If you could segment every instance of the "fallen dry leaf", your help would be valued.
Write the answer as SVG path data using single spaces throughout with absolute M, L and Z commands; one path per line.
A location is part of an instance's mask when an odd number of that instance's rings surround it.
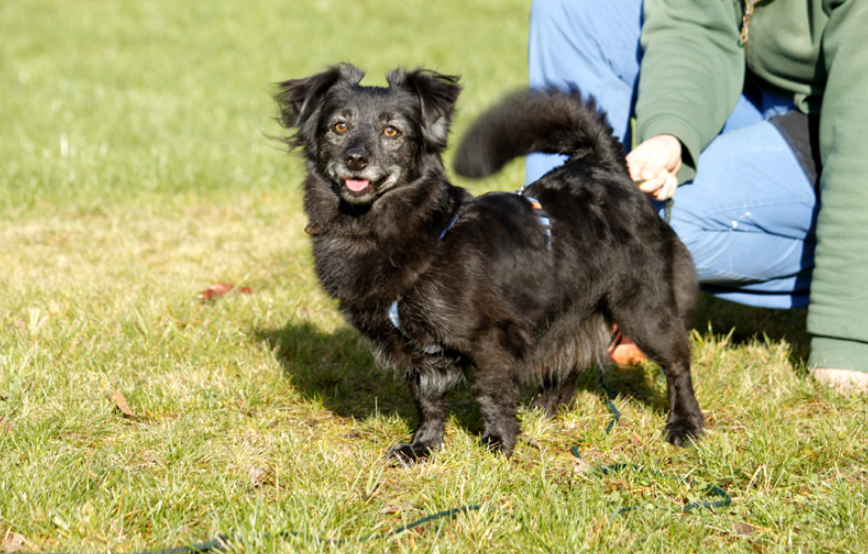
M 263 468 L 254 466 L 250 468 L 248 474 L 250 486 L 253 488 L 257 488 L 267 483 L 268 479 L 268 472 Z
M 22 548 L 24 544 L 24 537 L 16 533 L 8 532 L 0 545 L 0 553 L 9 554 L 19 552 Z
M 0 433 L 7 432 L 11 433 L 12 429 L 12 425 L 11 424 L 5 417 L 1 416 L 0 417 Z
M 735 533 L 742 536 L 748 536 L 754 533 L 755 529 L 751 525 L 744 523 L 736 523 L 734 526 Z
M 587 474 L 592 472 L 594 468 L 589 464 L 583 458 L 579 457 L 573 457 L 573 472 L 577 474 Z
M 410 501 L 405 501 L 398 504 L 392 504 L 384 506 L 379 510 L 378 514 L 395 514 L 399 513 L 412 511 L 414 507 Z
M 233 283 L 214 283 L 205 290 L 200 293 L 197 297 L 200 301 L 205 302 L 224 296 L 228 293 L 236 288 Z M 242 286 L 237 288 L 237 292 L 244 294 L 252 294 L 252 289 L 247 286 Z
M 125 417 L 133 418 L 135 415 L 131 409 L 124 395 L 119 391 L 114 391 L 112 394 L 112 398 L 114 401 L 116 408 L 122 412 Z

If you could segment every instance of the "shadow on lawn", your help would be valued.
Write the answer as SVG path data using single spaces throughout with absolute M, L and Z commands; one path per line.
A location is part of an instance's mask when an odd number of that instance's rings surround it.
M 256 330 L 255 336 L 275 352 L 287 376 L 299 392 L 307 398 L 318 399 L 324 407 L 343 417 L 366 419 L 379 413 L 399 415 L 412 429 L 417 423 L 415 407 L 402 377 L 376 367 L 371 351 L 354 330 L 344 327 L 332 332 L 325 332 L 308 323 L 286 325 L 282 328 Z M 718 300 L 708 295 L 702 295 L 691 327 L 703 334 L 729 335 L 731 344 L 736 346 L 756 341 L 787 342 L 790 346 L 790 360 L 796 368 L 805 366 L 809 343 L 805 325 L 806 310 L 768 310 L 746 307 Z M 606 389 L 646 405 L 657 413 L 665 414 L 668 408 L 665 380 L 658 368 L 628 367 L 604 370 L 602 377 L 592 368 L 578 378 L 578 390 L 594 392 L 602 402 L 611 395 Z M 481 424 L 478 409 L 469 391 L 469 382 L 455 386 L 448 399 L 451 411 L 459 426 L 471 432 L 479 432 Z M 529 387 L 524 394 L 525 403 L 530 402 L 535 389 Z
M 324 332 L 309 323 L 289 324 L 282 328 L 273 330 L 261 329 L 255 332 L 256 339 L 263 342 L 276 353 L 285 373 L 299 392 L 307 398 L 320 400 L 325 408 L 343 417 L 366 419 L 379 413 L 388 414 L 395 413 L 414 429 L 418 421 L 415 407 L 403 377 L 397 373 L 377 367 L 370 349 L 355 331 L 349 328 L 341 328 L 332 333 Z M 471 432 L 479 432 L 481 417 L 469 391 L 469 384 L 465 382 L 457 385 L 449 394 L 447 400 L 459 426 Z
M 306 397 L 319 399 L 326 408 L 343 417 L 368 418 L 379 412 L 387 414 L 396 413 L 412 427 L 416 425 L 416 411 L 402 376 L 377 368 L 370 350 L 353 329 L 341 328 L 331 333 L 320 330 L 310 323 L 285 325 L 282 329 L 258 329 L 254 336 L 274 351 L 293 385 Z M 808 338 L 805 328 L 805 310 L 766 310 L 742 306 L 718 300 L 708 295 L 702 295 L 692 327 L 703 334 L 710 332 L 720 335 L 730 335 L 731 344 L 740 345 L 756 340 L 787 341 L 790 345 L 790 359 L 795 367 L 804 367 L 808 352 Z M 606 369 L 601 377 L 592 367 L 578 378 L 578 390 L 595 392 L 602 400 L 609 396 L 606 389 L 648 405 L 656 412 L 665 413 L 668 408 L 664 378 L 659 370 L 640 367 Z M 481 417 L 469 391 L 469 383 L 465 382 L 455 387 L 448 398 L 451 411 L 460 426 L 472 432 L 479 432 Z M 523 396 L 526 404 L 532 399 L 535 388 L 528 388 Z M 466 378 L 472 380 L 472 370 Z
M 289 324 L 282 328 L 255 330 L 255 337 L 274 351 L 288 378 L 304 397 L 321 401 L 324 407 L 343 417 L 366 419 L 378 413 L 397 413 L 412 429 L 417 423 L 416 411 L 402 375 L 377 368 L 369 348 L 354 330 L 344 327 L 332 333 L 324 332 L 309 323 Z M 603 378 L 610 389 L 648 405 L 657 412 L 664 413 L 668 405 L 664 390 L 656 386 L 659 372 L 634 367 L 605 371 Z M 464 381 L 454 387 L 447 399 L 451 412 L 460 427 L 477 434 L 481 429 L 480 414 L 470 392 L 471 368 Z M 591 368 L 578 377 L 577 390 L 594 392 L 603 402 L 608 396 L 595 369 Z M 528 406 L 536 390 L 536 383 L 523 391 L 522 404 Z
M 343 417 L 367 418 L 378 412 L 389 413 L 395 411 L 404 419 L 414 418 L 415 410 L 411 399 L 400 376 L 377 368 L 369 349 L 361 340 L 356 332 L 343 327 L 332 333 L 324 332 L 308 322 L 299 325 L 289 324 L 279 329 L 260 329 L 255 332 L 255 337 L 274 351 L 286 374 L 298 391 L 306 397 L 320 399 L 325 407 Z

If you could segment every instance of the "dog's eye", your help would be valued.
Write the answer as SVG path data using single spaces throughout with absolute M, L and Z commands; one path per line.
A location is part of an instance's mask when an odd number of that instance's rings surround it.
M 399 133 L 398 129 L 392 126 L 388 126 L 383 130 L 383 134 L 388 137 L 391 138 L 397 137 Z
M 335 132 L 341 134 L 345 133 L 348 129 L 348 125 L 344 122 L 339 122 L 335 124 L 334 124 L 333 128 Z

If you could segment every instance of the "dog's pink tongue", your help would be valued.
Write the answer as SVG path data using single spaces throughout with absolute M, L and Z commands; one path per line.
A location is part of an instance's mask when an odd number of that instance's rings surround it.
M 349 178 L 345 180 L 346 187 L 350 190 L 354 192 L 360 192 L 367 188 L 369 184 L 369 180 L 365 179 L 349 179 Z

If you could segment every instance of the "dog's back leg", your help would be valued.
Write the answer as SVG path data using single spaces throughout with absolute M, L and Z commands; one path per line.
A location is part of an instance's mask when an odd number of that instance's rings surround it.
M 411 465 L 416 459 L 426 457 L 442 445 L 445 425 L 449 412 L 445 397 L 449 390 L 462 375 L 462 368 L 456 364 L 450 363 L 438 371 L 428 370 L 421 372 L 414 371 L 407 374 L 407 380 L 418 413 L 419 423 L 410 443 L 399 443 L 389 450 L 388 457 L 397 461 L 403 465 Z
M 612 310 L 612 315 L 622 329 L 646 355 L 661 365 L 667 380 L 669 407 L 669 419 L 664 431 L 667 441 L 678 446 L 684 446 L 692 439 L 698 439 L 703 433 L 703 417 L 694 393 L 690 371 L 690 347 L 685 328 L 676 305 L 674 292 L 668 295 L 646 294 L 632 297 Z

